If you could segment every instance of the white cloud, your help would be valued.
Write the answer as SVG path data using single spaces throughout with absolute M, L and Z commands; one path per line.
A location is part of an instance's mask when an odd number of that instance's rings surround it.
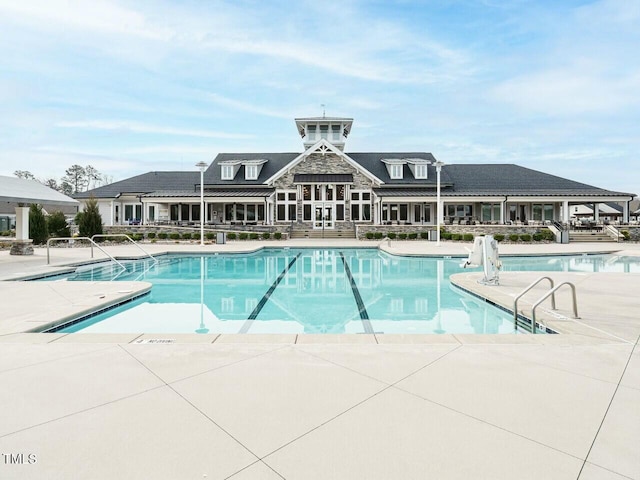
M 103 130 L 119 130 L 137 133 L 145 133 L 208 138 L 227 139 L 243 139 L 252 138 L 252 135 L 214 131 L 176 128 L 136 122 L 130 121 L 108 120 L 90 120 L 88 121 L 62 121 L 55 124 L 56 127 L 69 128 Z

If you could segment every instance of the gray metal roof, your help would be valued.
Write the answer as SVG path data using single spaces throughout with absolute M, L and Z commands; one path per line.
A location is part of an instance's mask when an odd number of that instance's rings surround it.
M 255 188 L 251 189 L 219 189 L 209 190 L 205 189 L 204 193 L 204 197 L 208 198 L 225 197 L 267 197 L 273 193 L 276 190 L 272 188 L 264 188 L 258 189 Z M 197 191 L 189 190 L 174 190 L 154 191 L 141 196 L 145 198 L 188 197 L 200 197 L 200 193 L 199 189 Z
M 353 174 L 294 174 L 294 183 L 353 183 Z
M 97 198 L 115 198 L 122 194 L 143 194 L 161 190 L 189 190 L 193 191 L 199 189 L 200 181 L 200 173 L 197 171 L 192 172 L 186 171 L 166 171 L 164 172 L 154 171 L 149 172 L 91 190 L 75 194 L 73 198 L 88 198 L 92 195 Z
M 48 187 L 35 180 L 22 179 L 16 177 L 0 176 L 0 201 L 9 202 L 31 204 L 44 204 L 56 206 L 58 205 L 62 206 L 64 205 L 77 206 L 79 202 L 70 197 Z
M 206 185 L 262 185 L 265 181 L 300 155 L 300 153 L 219 153 L 204 174 L 204 180 Z M 232 160 L 254 160 L 256 159 L 264 159 L 268 160 L 262 167 L 259 176 L 256 180 L 245 180 L 245 167 L 241 166 L 233 180 L 222 180 L 220 163 Z
M 351 153 L 345 152 L 348 156 L 386 184 L 395 185 L 415 185 L 436 184 L 436 171 L 433 165 L 427 166 L 427 179 L 415 179 L 407 164 L 403 165 L 403 179 L 391 179 L 386 166 L 381 160 L 393 158 L 402 159 L 423 159 L 433 162 L 437 161 L 431 153 L 423 152 L 371 152 Z M 448 179 L 444 176 L 444 170 L 441 174 L 441 182 L 446 182 Z

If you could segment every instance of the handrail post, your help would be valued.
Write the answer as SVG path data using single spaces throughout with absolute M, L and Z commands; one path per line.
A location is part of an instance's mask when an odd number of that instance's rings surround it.
M 579 318 L 577 308 L 577 302 L 576 289 L 574 284 L 570 282 L 562 282 L 557 286 L 543 295 L 533 306 L 532 311 L 532 333 L 536 334 L 535 330 L 536 322 L 535 309 L 550 295 L 554 295 L 557 290 L 563 286 L 567 285 L 571 288 L 572 292 L 573 312 L 575 320 Z
M 550 283 L 552 290 L 555 286 L 552 278 L 548 276 L 542 276 L 537 279 L 518 294 L 514 300 L 514 325 L 517 330 L 518 303 L 518 300 L 526 293 L 543 280 L 547 279 Z M 556 308 L 555 297 L 555 293 L 552 296 L 552 309 L 555 310 Z M 535 326 L 533 328 L 535 331 Z

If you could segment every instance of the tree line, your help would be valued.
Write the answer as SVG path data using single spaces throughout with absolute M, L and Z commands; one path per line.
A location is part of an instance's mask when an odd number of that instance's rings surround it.
M 34 244 L 45 244 L 49 238 L 63 238 L 70 237 L 71 233 L 71 229 L 63 212 L 59 211 L 52 212 L 51 214 L 45 215 L 40 204 L 31 204 L 29 214 L 29 236 L 33 241 Z M 103 234 L 102 221 L 96 198 L 92 197 L 85 201 L 85 205 L 83 211 L 79 212 L 75 215 L 74 221 L 78 227 L 78 235 L 81 237 L 91 237 L 96 234 Z
M 38 179 L 32 172 L 25 170 L 18 170 L 14 171 L 14 175 L 19 178 L 35 180 L 45 185 L 66 195 L 71 195 L 105 185 L 112 183 L 113 177 L 105 174 L 101 174 L 97 169 L 90 165 L 85 167 L 76 164 L 66 169 L 64 176 L 59 179 L 53 178 Z

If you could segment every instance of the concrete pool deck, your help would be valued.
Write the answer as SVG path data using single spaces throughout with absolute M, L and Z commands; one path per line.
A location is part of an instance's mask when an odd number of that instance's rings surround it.
M 508 479 L 640 479 L 640 374 L 638 274 L 551 272 L 558 282 L 567 278 L 577 283 L 580 323 L 541 310 L 543 320 L 565 335 L 334 335 L 98 335 L 21 333 L 12 325 L 18 313 L 46 318 L 99 302 L 130 288 L 91 284 L 84 292 L 75 285 L 73 295 L 60 290 L 66 282 L 53 282 L 51 290 L 28 294 L 29 283 L 0 282 L 0 381 L 0 478 L 91 478 L 374 479 L 473 478 Z M 12 279 L 65 268 L 66 263 L 88 261 L 88 249 L 52 249 L 52 266 L 46 266 L 46 251 L 38 248 L 34 257 L 12 257 L 0 251 L 0 279 Z M 500 245 L 501 254 L 562 254 L 621 251 L 625 255 L 640 255 L 640 245 L 639 244 Z M 503 272 L 499 288 L 478 285 L 477 270 L 453 280 L 497 303 L 508 304 L 536 273 Z M 465 245 L 445 242 L 439 247 L 426 242 L 393 242 L 382 247 L 395 254 L 466 255 Z M 169 251 L 253 251 L 263 243 L 237 242 L 224 245 L 143 245 L 153 253 Z M 375 246 L 381 242 L 319 241 L 268 242 L 267 246 Z M 567 318 L 569 292 L 558 292 L 559 313 Z M 135 247 L 109 247 L 115 256 L 138 256 Z M 525 309 L 541 292 L 534 292 L 521 303 Z M 176 343 L 147 343 L 165 338 Z

